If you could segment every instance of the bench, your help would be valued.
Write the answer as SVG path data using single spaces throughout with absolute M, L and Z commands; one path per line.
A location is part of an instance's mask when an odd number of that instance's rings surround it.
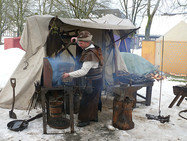
M 180 85 L 176 86 L 173 86 L 173 91 L 176 96 L 175 97 L 171 103 L 170 102 L 169 108 L 172 108 L 173 106 L 177 101 L 179 98 L 178 104 L 177 102 L 177 106 L 181 106 L 180 105 L 184 99 L 186 96 L 187 98 L 187 86 L 185 85 Z

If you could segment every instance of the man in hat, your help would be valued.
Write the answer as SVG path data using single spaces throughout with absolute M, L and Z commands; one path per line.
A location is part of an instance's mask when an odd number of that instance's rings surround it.
M 82 62 L 83 63 L 81 69 L 72 72 L 66 73 L 64 73 L 62 77 L 65 78 L 69 77 L 76 78 L 85 76 L 86 82 L 86 87 L 83 93 L 82 98 L 80 102 L 80 106 L 78 118 L 80 121 L 77 126 L 79 127 L 83 127 L 89 125 L 91 121 L 98 122 L 98 107 L 101 112 L 101 106 L 98 106 L 99 102 L 101 100 L 102 80 L 102 74 L 103 58 L 101 48 L 92 44 L 92 35 L 87 31 L 81 31 L 78 36 L 71 39 L 71 42 L 75 41 L 78 45 L 80 47 L 84 50 L 83 51 L 80 58 L 80 62 Z

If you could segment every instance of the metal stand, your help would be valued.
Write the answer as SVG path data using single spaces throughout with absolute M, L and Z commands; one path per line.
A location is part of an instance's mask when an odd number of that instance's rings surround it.
M 69 101 L 70 105 L 69 103 L 70 107 L 69 105 L 70 110 L 69 108 L 70 112 L 70 123 L 71 133 L 74 133 L 74 122 L 73 107 L 73 87 L 71 86 L 61 86 L 63 87 L 59 87 L 49 88 L 41 87 L 41 98 L 42 106 L 43 122 L 43 133 L 46 134 L 47 134 L 47 122 L 46 107 L 46 96 L 45 96 L 48 91 L 60 90 L 64 90 L 68 92 L 67 93 L 69 94 Z
M 134 98 L 136 103 L 142 103 L 146 105 L 146 106 L 150 106 L 151 104 L 152 91 L 152 87 L 154 83 L 155 82 L 144 82 L 146 83 L 138 84 L 129 85 L 127 84 L 115 85 L 113 91 L 117 91 L 115 92 L 118 93 L 118 94 L 126 96 L 127 95 Z M 137 93 L 138 90 L 144 87 L 145 87 L 146 87 L 146 96 L 142 96 L 142 95 Z M 145 100 L 143 101 L 137 101 L 136 98 L 137 96 L 141 97 L 141 98 Z
M 147 114 L 146 115 L 147 119 L 154 120 L 158 120 L 162 123 L 169 122 L 170 118 L 170 115 L 163 117 L 165 116 L 161 116 L 161 98 L 162 84 L 162 79 L 160 81 L 160 88 L 159 103 L 159 115 L 158 116 Z M 163 44 L 162 49 L 162 53 L 161 68 L 161 78 L 162 78 L 163 66 L 163 60 L 164 46 L 164 35 L 163 37 L 163 41 L 162 46 Z

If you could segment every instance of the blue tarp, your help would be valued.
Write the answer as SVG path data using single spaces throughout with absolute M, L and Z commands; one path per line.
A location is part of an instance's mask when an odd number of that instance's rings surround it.
M 132 42 L 131 38 L 125 38 L 127 39 L 120 40 L 116 42 L 116 45 L 120 47 L 119 48 L 120 52 L 130 52 L 131 46 L 131 42 Z M 121 38 L 120 37 L 120 36 L 114 34 L 114 39 L 115 41 Z

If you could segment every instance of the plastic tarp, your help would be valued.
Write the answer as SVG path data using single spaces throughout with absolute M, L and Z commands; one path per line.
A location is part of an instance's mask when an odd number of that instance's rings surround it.
M 155 66 L 153 65 L 148 61 L 140 56 L 139 56 L 135 54 L 124 52 L 120 52 L 121 55 L 126 65 L 128 72 L 132 74 L 132 73 L 141 76 L 145 75 L 157 70 Z
M 125 72 L 119 75 L 120 76 L 115 76 L 114 79 L 118 78 L 120 82 L 130 84 L 140 84 L 142 83 L 154 81 L 154 79 L 152 79 L 150 73 L 153 73 L 157 70 L 155 66 L 154 66 L 148 61 L 143 58 L 142 57 L 135 54 L 124 52 L 120 52 L 121 57 L 122 57 L 127 68 L 127 72 Z

